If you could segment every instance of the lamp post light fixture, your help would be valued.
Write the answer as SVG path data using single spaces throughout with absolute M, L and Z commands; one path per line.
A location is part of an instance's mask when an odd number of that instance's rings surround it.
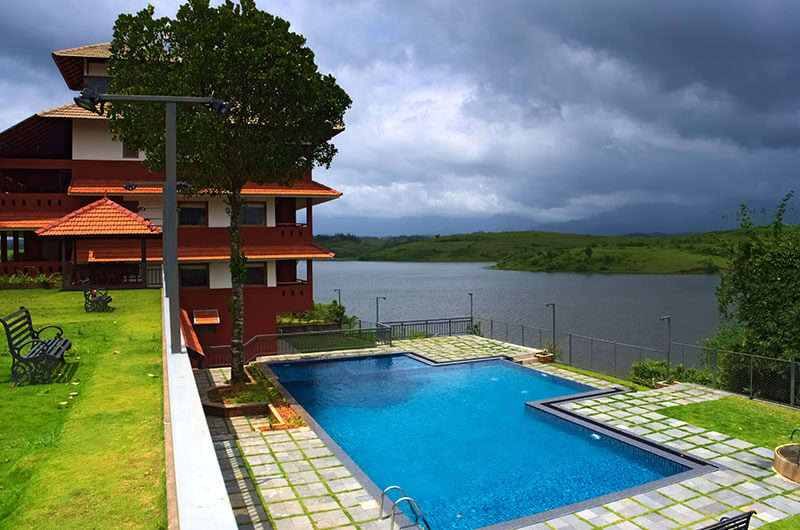
M 337 288 L 332 290 L 334 290 L 334 292 L 337 292 L 338 298 L 338 305 L 341 306 L 341 289 Z
M 556 303 L 547 303 L 546 307 L 552 307 L 552 353 L 555 357 L 556 347 Z
M 384 296 L 377 296 L 376 299 L 376 328 L 379 321 L 379 301 L 382 300 L 386 300 L 388 299 Z
M 472 292 L 468 292 L 469 299 L 470 305 L 470 326 L 473 326 L 473 294 Z
M 163 187 L 162 265 L 164 272 L 165 288 L 169 303 L 169 313 L 171 353 L 181 353 L 179 289 L 178 277 L 177 220 L 176 134 L 176 103 L 203 104 L 225 117 L 230 113 L 231 104 L 217 99 L 214 93 L 209 97 L 138 95 L 119 95 L 100 93 L 88 88 L 83 90 L 79 96 L 74 98 L 75 105 L 91 112 L 103 115 L 106 101 L 164 103 L 166 112 L 165 149 L 165 180 Z M 129 184 L 125 189 L 135 189 L 136 184 Z
M 671 321 L 672 315 L 666 315 L 659 318 L 659 320 L 666 321 L 667 325 L 667 349 L 666 372 L 666 381 L 669 382 L 670 380 L 671 351 Z

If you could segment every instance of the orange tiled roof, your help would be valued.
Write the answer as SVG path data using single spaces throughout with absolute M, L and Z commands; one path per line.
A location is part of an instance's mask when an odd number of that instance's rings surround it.
M 73 103 L 69 103 L 54 108 L 37 113 L 37 116 L 45 118 L 68 118 L 91 119 L 100 119 L 105 120 L 108 118 L 104 115 L 99 115 L 82 108 Z
M 317 197 L 329 200 L 341 196 L 341 192 L 314 181 L 297 181 L 291 186 L 283 186 L 276 184 L 262 184 L 249 183 L 245 185 L 242 191 L 242 195 L 249 196 L 276 196 L 299 197 Z M 83 179 L 74 176 L 68 190 L 69 195 L 97 195 L 101 194 L 118 195 L 161 195 L 161 183 L 156 183 L 152 186 L 138 186 L 133 190 L 126 190 L 118 179 L 103 179 L 87 178 Z
M 127 236 L 132 235 L 149 236 L 162 233 L 160 228 L 140 216 L 105 197 L 68 214 L 49 225 L 36 231 L 37 235 L 46 237 L 65 236 Z
M 78 240 L 78 251 L 77 255 L 79 263 L 102 263 L 139 262 L 141 258 L 141 249 L 138 241 L 118 239 L 119 240 L 105 240 L 101 242 L 89 240 Z M 328 259 L 334 257 L 333 253 L 312 243 L 300 243 L 292 245 L 245 245 L 244 252 L 248 259 L 255 260 L 290 259 Z M 228 261 L 230 257 L 230 249 L 226 246 L 189 246 L 181 243 L 178 250 L 179 255 L 178 259 L 182 262 L 199 262 Z M 162 250 L 157 241 L 148 241 L 146 261 L 161 262 Z
M 75 57 L 98 58 L 110 58 L 110 42 L 105 42 L 66 49 L 52 52 L 56 56 Z
M 214 309 L 208 309 L 206 310 L 194 310 L 192 316 L 194 325 L 214 325 L 220 323 L 220 319 L 218 310 Z

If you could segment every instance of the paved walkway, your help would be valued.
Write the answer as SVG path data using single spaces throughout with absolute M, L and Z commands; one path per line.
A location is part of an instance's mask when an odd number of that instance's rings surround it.
M 644 529 L 701 528 L 725 516 L 752 509 L 757 511 L 750 528 L 800 513 L 800 485 L 780 478 L 771 469 L 772 450 L 666 417 L 657 411 L 667 407 L 717 399 L 727 393 L 692 384 L 679 384 L 664 389 L 627 393 L 569 403 L 562 406 L 577 413 L 712 461 L 726 467 L 722 470 L 527 527 L 531 529 Z M 388 520 L 378 520 L 378 503 L 309 428 L 260 433 L 257 428 L 268 423 L 265 416 L 228 419 L 208 417 L 208 421 L 237 520 L 243 528 L 315 529 L 334 528 L 388 528 Z M 394 341 L 394 346 L 346 353 L 351 356 L 390 351 L 411 351 L 440 362 L 498 355 L 518 356 L 532 351 L 527 348 L 473 336 Z M 600 388 L 613 386 L 608 382 L 548 365 L 540 365 L 533 368 Z M 229 373 L 227 369 L 196 371 L 197 384 L 201 389 L 226 382 Z M 343 352 L 298 356 L 301 357 L 340 357 Z

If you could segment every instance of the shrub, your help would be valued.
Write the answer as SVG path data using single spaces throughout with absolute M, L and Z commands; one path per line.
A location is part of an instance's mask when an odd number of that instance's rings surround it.
M 630 378 L 632 382 L 645 386 L 654 387 L 656 383 L 666 379 L 666 361 L 660 361 L 645 359 L 640 362 L 634 362 L 632 366 Z M 711 385 L 713 381 L 712 375 L 706 371 L 693 368 L 687 368 L 680 364 L 672 364 L 670 368 L 670 377 L 678 381 L 695 383 L 705 385 Z
M 0 289 L 13 289 L 36 288 L 48 288 L 57 286 L 60 281 L 61 277 L 60 273 L 47 274 L 39 273 L 34 276 L 32 276 L 24 272 L 16 272 L 15 274 L 9 275 L 0 275 Z

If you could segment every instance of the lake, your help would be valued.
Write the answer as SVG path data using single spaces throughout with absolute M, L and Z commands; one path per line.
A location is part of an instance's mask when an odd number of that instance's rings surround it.
M 720 279 L 715 275 L 615 275 L 505 271 L 488 269 L 494 263 L 425 263 L 332 261 L 314 263 L 314 297 L 317 302 L 329 302 L 336 298 L 335 288 L 342 289 L 342 302 L 349 313 L 369 322 L 375 321 L 375 296 L 386 296 L 387 300 L 380 300 L 380 317 L 382 321 L 469 316 L 469 292 L 474 293 L 474 316 L 496 321 L 497 338 L 501 339 L 505 321 L 512 326 L 522 324 L 551 329 L 551 309 L 544 304 L 556 303 L 558 334 L 570 332 L 655 348 L 663 348 L 666 342 L 666 325 L 658 317 L 671 314 L 673 341 L 692 343 L 712 335 L 720 322 L 714 291 Z

